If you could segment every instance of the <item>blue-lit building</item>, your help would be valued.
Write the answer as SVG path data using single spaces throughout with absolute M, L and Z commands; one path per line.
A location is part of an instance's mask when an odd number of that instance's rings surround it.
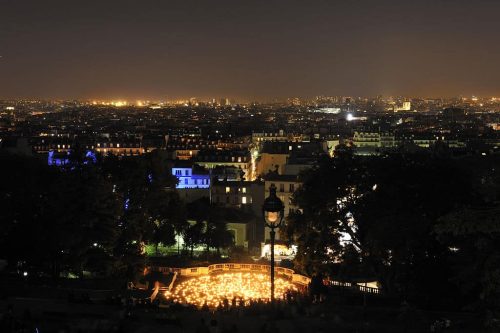
M 72 153 L 71 149 L 63 152 L 58 152 L 53 150 L 49 150 L 47 157 L 47 161 L 48 165 L 53 166 L 64 166 L 70 163 L 70 156 Z M 92 150 L 87 150 L 83 159 L 84 164 L 92 163 L 96 163 L 97 159 L 96 155 Z
M 207 189 L 210 187 L 210 176 L 209 172 L 205 169 L 201 167 L 194 165 L 182 164 L 178 164 L 172 168 L 172 174 L 178 178 L 178 183 L 176 187 L 178 189 L 188 189 L 192 188 Z
M 65 152 L 56 152 L 52 150 L 48 152 L 48 156 L 47 161 L 48 165 L 53 166 L 63 166 L 69 163 L 69 157 L 70 153 L 69 151 Z

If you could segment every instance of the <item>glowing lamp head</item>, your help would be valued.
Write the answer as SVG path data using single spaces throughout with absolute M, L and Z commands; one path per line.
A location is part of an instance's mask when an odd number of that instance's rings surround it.
M 272 223 L 276 223 L 277 220 L 278 222 L 279 214 L 280 216 L 279 212 L 266 212 L 266 218 L 267 222 Z
M 264 217 L 267 225 L 272 228 L 277 227 L 280 225 L 284 215 L 284 207 L 283 203 L 276 195 L 276 188 L 273 183 L 270 188 L 270 194 L 265 200 L 262 208 Z

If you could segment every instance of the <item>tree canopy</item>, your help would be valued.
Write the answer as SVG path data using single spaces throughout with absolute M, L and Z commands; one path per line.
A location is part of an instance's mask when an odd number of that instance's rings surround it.
M 386 292 L 427 305 L 446 300 L 452 304 L 460 286 L 453 282 L 455 272 L 453 266 L 455 252 L 441 235 L 450 233 L 450 218 L 458 230 L 476 232 L 480 226 L 460 211 L 472 205 L 483 205 L 485 201 L 481 191 L 488 193 L 491 202 L 492 190 L 476 184 L 483 177 L 478 170 L 489 170 L 484 161 L 473 167 L 465 160 L 419 154 L 400 154 L 382 157 L 355 157 L 347 151 L 333 159 L 322 160 L 315 169 L 302 174 L 303 185 L 294 196 L 294 203 L 300 208 L 289 216 L 284 233 L 288 240 L 298 245 L 295 267 L 309 274 L 323 274 L 335 279 L 351 280 L 373 278 L 378 280 Z M 484 228 L 495 238 L 496 223 L 483 217 Z M 484 215 L 492 216 L 491 210 Z

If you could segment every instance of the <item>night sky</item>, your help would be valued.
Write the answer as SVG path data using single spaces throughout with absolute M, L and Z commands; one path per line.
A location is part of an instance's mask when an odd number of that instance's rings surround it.
M 121 0 L 0 0 L 0 98 L 47 98 L 168 99 L 192 97 L 228 97 L 247 100 L 324 95 L 398 95 L 432 97 L 465 95 L 500 96 L 500 0 L 393 0 L 340 1 L 290 0 L 202 0 L 198 1 L 144 0 L 131 1 Z

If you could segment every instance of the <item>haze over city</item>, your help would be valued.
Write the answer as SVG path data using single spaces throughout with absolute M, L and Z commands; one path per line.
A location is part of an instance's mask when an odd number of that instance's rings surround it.
M 1 1 L 0 9 L 0 98 L 96 99 L 173 99 L 194 97 L 205 98 L 224 96 L 244 101 L 264 101 L 295 96 L 338 95 L 364 96 L 393 95 L 428 97 L 476 96 L 499 96 L 498 78 L 500 73 L 500 45 L 498 41 L 500 2 L 487 0 L 359 1 L 188 1 L 96 1 L 25 0 L 21 1 Z
M 0 0 L 0 333 L 192 333 L 455 332 L 459 333 L 500 332 L 500 1 L 476 0 L 238 0 Z

